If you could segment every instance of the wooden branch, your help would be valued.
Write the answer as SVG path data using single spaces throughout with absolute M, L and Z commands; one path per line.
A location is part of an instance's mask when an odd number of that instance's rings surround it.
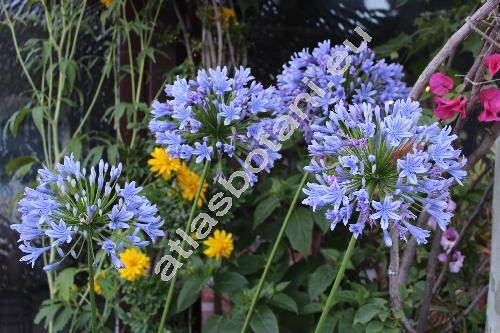
M 391 300 L 392 305 L 392 309 L 396 317 L 399 317 L 399 320 L 407 332 L 412 333 L 417 333 L 410 321 L 406 316 L 403 309 L 403 305 L 401 297 L 399 290 L 398 278 L 399 264 L 399 236 L 397 235 L 397 231 L 393 228 L 391 228 L 390 233 L 391 231 L 392 245 L 390 248 L 390 252 L 389 277 L 389 292 Z
M 489 185 L 483 193 L 479 203 L 476 208 L 463 227 L 455 243 L 448 252 L 441 271 L 432 291 L 432 297 L 438 293 L 447 271 L 450 260 L 454 250 L 458 248 L 472 224 L 476 221 L 477 217 L 481 214 L 482 210 L 488 199 L 489 195 L 493 188 L 493 181 L 490 181 Z
M 406 286 L 407 282 L 408 274 L 410 268 L 413 263 L 413 261 L 417 248 L 417 244 L 416 240 L 412 237 L 408 242 L 405 249 L 399 270 L 398 275 L 398 284 L 402 286 Z M 418 227 L 424 228 L 430 216 L 427 212 L 423 211 L 420 214 L 416 223 Z
M 218 52 L 217 57 L 217 65 L 221 66 L 223 62 L 223 33 L 221 23 L 221 14 L 217 5 L 217 4 L 216 0 L 212 0 L 212 5 L 213 7 L 216 26 L 217 32 L 217 37 L 218 43 L 217 48 Z
M 190 44 L 189 35 L 180 12 L 177 4 L 177 0 L 173 0 L 173 5 L 174 11 L 176 15 L 180 25 L 183 37 L 187 55 L 188 59 L 191 63 L 194 63 L 193 58 L 192 49 Z
M 488 286 L 486 285 L 487 286 L 483 286 L 479 292 L 473 300 L 465 310 L 456 318 L 452 320 L 444 331 L 445 332 L 453 332 L 460 322 L 474 310 L 477 304 L 487 293 L 488 291 Z
M 470 171 L 480 159 L 481 159 L 488 153 L 495 142 L 496 138 L 500 135 L 500 122 L 496 122 L 491 128 L 487 129 L 488 133 L 482 141 L 480 145 L 468 156 L 466 165 L 465 166 L 466 171 Z
M 423 295 L 418 318 L 417 323 L 417 327 L 416 331 L 419 333 L 424 333 L 429 322 L 428 318 L 431 302 L 433 297 L 432 288 L 436 272 L 438 261 L 438 257 L 440 250 L 440 242 L 442 234 L 442 230 L 437 226 L 432 244 L 427 265 L 426 276 L 426 284 L 425 289 Z
M 453 34 L 438 53 L 426 67 L 417 80 L 410 93 L 410 98 L 417 100 L 419 96 L 423 91 L 431 75 L 435 72 L 437 68 L 453 51 L 472 31 L 472 25 L 486 18 L 500 4 L 500 0 L 489 0 L 475 12 L 462 27 Z

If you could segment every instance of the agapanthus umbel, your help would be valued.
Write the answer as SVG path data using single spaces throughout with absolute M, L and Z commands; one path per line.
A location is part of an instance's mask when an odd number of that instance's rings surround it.
M 312 142 L 308 147 L 310 154 L 314 157 L 310 166 L 306 167 L 307 171 L 317 173 L 317 183 L 308 183 L 304 191 L 307 196 L 303 203 L 312 206 L 314 210 L 323 207 L 327 207 L 325 215 L 330 222 L 332 231 L 341 220 L 346 225 L 350 222 L 349 229 L 357 238 L 367 225 L 372 227 L 379 225 L 383 232 L 386 245 L 391 246 L 392 242 L 388 229 L 393 227 L 401 239 L 406 239 L 408 232 L 420 243 L 425 243 L 430 232 L 413 224 L 417 215 L 422 209 L 428 212 L 442 229 L 446 228 L 453 214 L 447 209 L 450 196 L 449 189 L 454 180 L 460 183 L 467 173 L 461 169 L 467 161 L 459 158 L 460 151 L 453 148 L 451 144 L 457 135 L 450 135 L 451 127 L 440 128 L 437 123 L 426 125 L 418 125 L 422 110 L 417 102 L 408 100 L 396 100 L 393 105 L 385 104 L 385 108 L 366 103 L 350 105 L 346 108 L 341 104 L 336 105 L 324 126 L 313 126 L 314 133 Z
M 235 158 L 243 165 L 248 152 L 256 148 L 261 148 L 267 150 L 269 158 L 267 168 L 272 168 L 275 160 L 281 156 L 264 145 L 259 143 L 259 135 L 268 133 L 270 118 L 278 111 L 280 104 L 275 95 L 275 89 L 271 87 L 264 89 L 262 85 L 254 81 L 249 69 L 241 67 L 234 72 L 234 76 L 228 76 L 228 71 L 226 67 L 207 70 L 200 69 L 195 79 L 188 81 L 184 78 L 178 77 L 172 85 L 167 85 L 165 91 L 168 99 L 164 104 L 157 101 L 153 102 L 152 120 L 149 127 L 156 137 L 156 142 L 164 146 L 171 157 L 187 160 L 194 158 L 197 164 L 207 160 L 222 160 L 222 157 Z
M 118 255 L 126 245 L 145 246 L 150 243 L 143 238 L 144 233 L 153 242 L 165 234 L 160 228 L 164 223 L 157 214 L 157 208 L 140 194 L 142 187 L 136 187 L 135 182 L 125 183 L 122 188 L 117 182 L 122 170 L 122 165 L 112 166 L 101 160 L 96 168 L 92 167 L 88 173 L 72 156 L 65 156 L 63 164 L 57 164 L 53 171 L 45 167 L 39 170 L 38 184 L 36 188 L 26 188 L 24 196 L 20 201 L 21 223 L 10 226 L 20 234 L 20 250 L 27 254 L 20 259 L 34 265 L 35 261 L 52 247 L 56 249 L 61 258 L 43 267 L 46 271 L 57 266 L 69 255 L 76 257 L 87 240 L 88 232 L 92 235 L 93 241 L 100 245 L 110 257 L 116 269 L 124 267 Z M 48 237 L 53 240 L 49 246 Z
M 317 47 L 310 51 L 306 49 L 294 54 L 289 62 L 283 66 L 283 71 L 277 78 L 278 93 L 285 106 L 284 110 L 292 104 L 297 95 L 304 93 L 309 93 L 317 99 L 317 105 L 309 103 L 302 108 L 309 115 L 301 123 L 300 129 L 304 132 L 306 140 L 310 140 L 312 134 L 310 124 L 315 123 L 328 116 L 329 109 L 335 104 L 342 103 L 346 105 L 350 103 L 360 103 L 364 102 L 382 105 L 387 101 L 392 101 L 407 96 L 409 90 L 403 80 L 403 67 L 395 63 L 388 64 L 383 60 L 376 60 L 374 52 L 367 48 L 359 53 L 354 53 L 348 48 L 343 45 L 332 46 L 328 40 L 319 43 Z M 350 58 L 350 63 L 346 71 L 339 75 L 333 75 L 328 69 L 328 60 L 332 58 L 331 64 L 341 60 L 340 52 L 346 52 Z M 308 85 L 311 81 L 324 92 L 324 96 L 317 96 Z M 344 60 L 336 69 L 344 68 L 348 60 Z

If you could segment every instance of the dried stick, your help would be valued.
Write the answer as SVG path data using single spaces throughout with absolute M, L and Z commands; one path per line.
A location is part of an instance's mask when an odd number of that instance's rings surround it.
M 173 5 L 174 11 L 176 15 L 180 25 L 183 37 L 187 55 L 188 59 L 192 64 L 193 62 L 194 64 L 192 51 L 189 38 L 189 35 L 185 25 L 178 7 L 177 2 L 176 0 L 173 0 Z
M 438 261 L 437 259 L 439 254 L 442 231 L 439 227 L 436 231 L 429 256 L 426 273 L 426 285 L 423 296 L 421 304 L 418 318 L 417 323 L 417 332 L 420 333 L 424 332 L 428 323 L 428 317 L 433 294 L 432 293 L 432 284 L 435 277 Z
M 484 5 L 479 8 L 467 21 L 464 25 L 451 36 L 444 46 L 426 67 L 417 80 L 410 93 L 410 98 L 417 100 L 419 96 L 422 92 L 431 75 L 435 72 L 436 69 L 453 51 L 470 33 L 472 30 L 472 25 L 487 17 L 500 4 L 500 0 L 488 0 Z
M 212 5 L 213 7 L 216 26 L 218 43 L 217 48 L 218 52 L 217 57 L 217 65 L 221 66 L 223 61 L 223 34 L 221 24 L 221 17 L 219 9 L 217 5 L 216 0 L 212 0 Z
M 488 199 L 489 195 L 493 188 L 493 181 L 491 180 L 488 186 L 485 191 L 484 191 L 479 203 L 476 208 L 463 227 L 455 243 L 451 248 L 447 254 L 446 259 L 443 264 L 443 267 L 436 282 L 432 291 L 432 296 L 437 294 L 446 274 L 449 262 L 450 262 L 451 256 L 454 251 L 460 244 L 469 229 L 476 220 L 481 213 L 483 209 L 483 207 L 486 203 Z
M 492 127 L 488 129 L 488 133 L 482 141 L 480 145 L 469 155 L 465 168 L 468 171 L 472 169 L 478 161 L 484 157 L 488 153 L 495 142 L 496 138 L 500 135 L 500 123 L 496 122 Z
M 460 322 L 474 310 L 478 302 L 487 294 L 488 290 L 488 286 L 486 285 L 487 286 L 483 286 L 479 292 L 473 300 L 465 310 L 456 318 L 452 320 L 444 331 L 445 332 L 453 332 Z
M 403 254 L 403 258 L 401 264 L 398 274 L 398 284 L 405 287 L 407 283 L 408 273 L 411 266 L 416 252 L 417 244 L 416 240 L 412 237 L 408 242 L 405 250 Z M 421 212 L 417 221 L 417 226 L 422 227 L 426 224 L 429 218 L 429 215 L 426 211 Z
M 391 227 L 391 231 L 392 245 L 390 251 L 389 279 L 389 292 L 391 297 L 391 301 L 393 309 L 395 316 L 400 316 L 400 321 L 406 331 L 412 333 L 417 333 L 410 321 L 406 316 L 403 309 L 403 305 L 401 297 L 399 290 L 398 280 L 399 262 L 399 238 L 396 231 Z

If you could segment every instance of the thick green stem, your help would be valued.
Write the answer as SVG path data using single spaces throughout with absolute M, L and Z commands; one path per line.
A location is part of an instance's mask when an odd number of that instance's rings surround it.
M 94 274 L 93 261 L 94 263 L 94 255 L 92 245 L 92 236 L 90 231 L 88 232 L 87 241 L 88 263 L 89 285 L 90 290 L 91 312 L 91 321 L 92 333 L 97 333 L 97 317 L 95 297 L 94 280 L 95 279 Z
M 315 333 L 320 333 L 326 321 L 328 314 L 330 310 L 333 305 L 335 295 L 338 288 L 343 278 L 346 269 L 355 246 L 356 239 L 353 233 L 350 241 L 338 272 L 331 290 L 317 326 L 316 325 Z
M 187 234 L 190 232 L 191 226 L 192 221 L 193 221 L 197 206 L 207 174 L 210 163 L 211 162 L 207 160 L 205 163 L 195 197 L 193 201 L 188 220 L 186 224 L 184 232 Z M 161 319 L 160 324 L 158 329 L 158 333 L 163 333 L 166 322 L 168 315 L 168 311 L 171 303 L 176 282 L 176 274 L 172 279 L 170 283 L 169 288 L 165 302 Z M 186 242 L 183 240 L 181 244 L 181 248 L 184 249 Z M 177 261 L 181 260 L 180 252 L 177 256 Z
M 284 235 L 291 216 L 299 197 L 303 187 L 309 173 L 304 173 L 304 174 L 296 191 L 291 204 L 286 215 L 283 223 L 277 237 L 275 241 L 272 249 L 267 259 L 267 262 L 261 277 L 248 312 L 241 332 L 244 333 L 248 330 L 250 323 L 256 304 L 261 292 L 264 283 L 266 279 L 267 275 L 276 253 L 279 245 Z

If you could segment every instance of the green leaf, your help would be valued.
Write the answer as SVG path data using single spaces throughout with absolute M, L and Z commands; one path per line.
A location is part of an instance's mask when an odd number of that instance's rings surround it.
M 304 256 L 308 256 L 310 249 L 312 241 L 312 236 L 313 222 L 312 215 L 310 210 L 302 207 L 299 207 L 293 212 L 286 230 L 286 234 L 293 248 L 297 250 Z
M 255 332 L 262 333 L 274 333 L 279 332 L 278 322 L 273 312 L 266 306 L 262 306 L 256 309 L 250 324 L 251 329 Z
M 204 286 L 206 281 L 206 277 L 194 277 L 186 280 L 186 281 L 182 287 L 178 296 L 177 301 L 176 313 L 180 312 L 192 305 L 199 297 L 200 293 Z
M 263 268 L 266 262 L 265 258 L 259 255 L 242 255 L 237 259 L 238 266 L 236 270 L 241 274 L 246 275 L 252 274 L 258 271 Z
M 55 281 L 55 286 L 56 290 L 60 296 L 64 301 L 69 301 L 70 297 L 70 288 L 73 286 L 74 282 L 74 277 L 76 273 L 76 268 L 67 268 L 60 272 L 57 276 L 57 277 Z
M 203 332 L 206 333 L 217 333 L 222 331 L 222 326 L 224 321 L 223 316 L 217 315 L 212 315 L 203 326 Z
M 40 134 L 44 133 L 43 118 L 44 120 L 44 107 L 40 106 L 39 106 L 32 108 L 32 117 L 35 125 Z
M 312 213 L 314 221 L 318 227 L 322 230 L 323 234 L 325 234 L 330 228 L 330 223 L 326 218 L 324 214 L 325 214 L 325 210 L 323 209 L 317 211 Z
M 35 315 L 34 323 L 36 324 L 40 324 L 43 318 L 44 319 L 45 317 L 45 326 L 47 326 L 49 321 L 51 321 L 61 306 L 60 304 L 52 304 L 50 305 L 41 307 L 36 316 Z
M 312 303 L 307 304 L 301 309 L 300 313 L 301 315 L 305 315 L 317 313 L 321 313 L 323 309 L 323 305 L 317 302 L 314 302 Z
M 332 266 L 328 265 L 322 265 L 314 271 L 309 280 L 308 287 L 308 294 L 311 300 L 313 299 L 325 291 L 332 283 L 335 278 L 336 272 Z
M 324 248 L 326 249 L 322 249 L 321 252 L 325 257 L 329 259 L 335 263 L 339 262 L 340 258 L 340 254 L 341 254 L 339 250 L 331 248 Z
M 354 324 L 358 323 L 365 324 L 369 322 L 371 320 L 381 311 L 380 307 L 377 306 L 369 303 L 362 306 L 358 309 L 355 315 L 354 320 Z
M 372 321 L 367 325 L 365 329 L 365 333 L 375 333 L 382 332 L 383 328 L 384 330 L 383 324 L 379 321 Z
M 35 162 L 31 162 L 22 166 L 16 170 L 13 176 L 15 178 L 21 178 L 25 176 L 31 169 L 34 163 Z
M 298 314 L 298 308 L 297 304 L 294 299 L 287 295 L 283 293 L 280 293 L 273 295 L 272 300 L 271 298 L 270 304 L 282 309 Z
M 256 206 L 254 213 L 254 222 L 253 227 L 254 229 L 265 221 L 273 212 L 278 206 L 279 204 L 279 200 L 276 196 L 272 196 L 262 201 Z
M 35 160 L 34 161 L 33 157 L 27 156 L 21 156 L 11 160 L 6 164 L 5 169 L 8 175 L 11 175 L 23 166 L 28 165 L 32 165 L 32 164 Z
M 57 315 L 54 322 L 53 329 L 54 332 L 58 332 L 62 330 L 66 325 L 69 321 L 69 320 L 72 316 L 73 310 L 69 307 L 65 307 L 63 311 Z
M 67 145 L 66 150 L 68 154 L 74 153 L 75 159 L 79 160 L 81 155 L 82 149 L 82 145 L 81 141 L 79 137 L 75 137 L 71 139 Z
M 334 330 L 338 320 L 337 316 L 335 316 L 331 314 L 329 314 L 326 319 L 325 323 L 320 333 L 332 333 Z
M 219 273 L 214 276 L 214 288 L 222 292 L 226 292 L 230 294 L 235 293 L 233 292 L 239 291 L 247 287 L 248 283 L 247 279 L 242 275 L 236 272 L 231 272 L 227 271 Z
M 13 136 L 16 137 L 18 132 L 19 127 L 22 122 L 28 113 L 29 114 L 32 110 L 28 108 L 24 108 L 14 113 L 9 119 L 7 123 L 9 124 L 9 128 Z

